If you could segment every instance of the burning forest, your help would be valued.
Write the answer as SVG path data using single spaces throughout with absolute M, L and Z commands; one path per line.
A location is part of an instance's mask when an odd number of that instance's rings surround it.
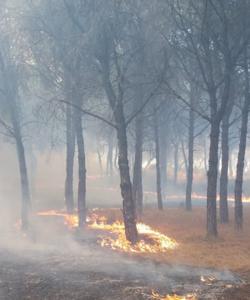
M 2 0 L 0 10 L 0 272 L 0 300 L 55 300 L 107 300 L 112 299 L 137 300 L 250 300 L 250 174 L 248 137 L 250 101 L 250 0 L 168 0 L 164 1 L 140 0 Z

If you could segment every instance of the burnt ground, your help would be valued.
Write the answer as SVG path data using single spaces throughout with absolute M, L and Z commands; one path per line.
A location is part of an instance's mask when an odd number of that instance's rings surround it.
M 232 299 L 237 300 L 249 300 L 250 298 L 250 271 L 243 271 L 245 272 L 240 272 L 240 275 L 243 280 L 244 280 L 244 284 L 243 284 L 239 286 L 233 286 L 232 288 L 226 289 L 222 295 L 219 299 L 222 300 Z
M 152 289 L 163 295 L 172 294 L 185 295 L 191 293 L 195 293 L 198 299 L 249 299 L 244 297 L 244 291 L 241 298 L 237 298 L 239 286 L 243 289 L 241 280 L 235 275 L 228 271 L 155 263 L 149 260 L 139 259 L 135 256 L 127 256 L 100 248 L 96 243 L 96 236 L 82 236 L 76 240 L 70 234 L 47 241 L 30 241 L 26 239 L 13 242 L 13 239 L 0 243 L 0 300 L 18 300 L 27 299 L 68 300 L 83 299 L 89 300 L 124 299 L 129 300 L 152 299 Z M 205 282 L 200 281 L 202 275 Z

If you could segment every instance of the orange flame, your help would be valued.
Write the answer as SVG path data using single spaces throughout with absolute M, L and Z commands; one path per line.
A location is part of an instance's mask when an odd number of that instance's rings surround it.
M 75 214 L 68 214 L 63 212 L 59 212 L 54 210 L 49 210 L 51 211 L 39 212 L 38 211 L 37 215 L 42 216 L 56 216 L 63 217 L 64 219 L 64 224 L 71 229 L 77 227 L 78 225 L 78 216 Z
M 125 252 L 144 253 L 152 253 L 165 252 L 168 250 L 174 249 L 178 246 L 176 241 L 157 231 L 152 229 L 151 227 L 145 224 L 141 223 L 137 223 L 137 228 L 139 235 L 139 241 L 134 246 L 128 241 L 126 239 L 125 232 L 124 223 L 117 221 L 112 224 L 108 224 L 104 221 L 99 223 L 95 222 L 89 225 L 92 229 L 102 230 L 116 235 L 116 238 L 109 236 L 101 236 L 100 243 L 102 247 L 108 247 L 114 250 L 121 250 Z
M 174 240 L 147 225 L 142 223 L 138 223 L 137 227 L 139 235 L 139 240 L 134 246 L 126 239 L 125 232 L 124 223 L 117 221 L 109 225 L 105 216 L 100 216 L 96 213 L 92 213 L 87 219 L 88 226 L 90 229 L 102 231 L 106 232 L 108 234 L 99 236 L 99 243 L 102 247 L 106 247 L 110 248 L 114 250 L 119 250 L 124 252 L 143 253 L 155 253 L 164 252 L 175 249 L 179 244 Z M 41 212 L 37 214 L 40 216 L 59 216 L 64 218 L 64 224 L 68 226 L 70 229 L 74 228 L 78 226 L 78 216 L 75 214 L 69 214 L 62 212 L 53 211 Z
M 159 300 L 195 300 L 198 298 L 193 294 L 188 294 L 184 296 L 180 296 L 175 294 L 173 295 L 164 295 L 166 296 L 161 295 L 158 293 L 154 291 L 152 291 L 152 299 Z

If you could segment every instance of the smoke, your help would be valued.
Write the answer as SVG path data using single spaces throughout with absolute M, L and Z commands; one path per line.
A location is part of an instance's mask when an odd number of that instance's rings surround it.
M 6 280 L 14 280 L 13 274 L 17 272 L 17 276 L 21 277 L 30 272 L 40 278 L 46 278 L 46 282 L 51 280 L 55 286 L 58 281 L 62 286 L 65 282 L 69 284 L 83 285 L 83 280 L 88 287 L 96 284 L 100 290 L 104 281 L 109 280 L 113 284 L 117 282 L 122 283 L 126 286 L 139 286 L 151 289 L 161 289 L 166 293 L 177 289 L 186 293 L 202 289 L 201 276 L 210 277 L 223 284 L 240 282 L 238 278 L 228 270 L 221 271 L 203 268 L 199 268 L 177 265 L 160 264 L 141 257 L 124 255 L 101 248 L 97 243 L 97 236 L 93 231 L 71 232 L 64 227 L 62 218 L 53 218 L 49 219 L 36 217 L 31 221 L 32 225 L 29 232 L 25 235 L 18 229 L 18 221 L 20 214 L 20 199 L 19 178 L 13 178 L 13 170 L 17 168 L 16 161 L 9 159 L 9 156 L 14 157 L 14 153 L 2 150 L 2 165 L 4 171 L 0 172 L 1 179 L 0 198 L 1 209 L 0 214 L 0 262 L 3 270 L 6 265 L 6 272 L 12 272 Z M 51 168 L 51 163 L 44 163 L 46 156 L 40 157 L 37 163 L 39 171 L 35 177 L 36 197 L 32 208 L 49 207 L 54 208 L 63 204 L 63 189 L 60 185 L 63 181 L 63 177 L 59 173 L 63 174 L 64 164 L 62 164 L 63 154 L 52 153 L 54 168 Z M 89 182 L 89 198 L 97 200 L 98 205 L 111 205 L 109 199 L 116 199 L 120 204 L 119 189 L 106 190 L 106 193 L 102 192 L 102 199 L 100 199 L 100 191 L 95 189 L 97 182 L 90 177 Z M 105 188 L 105 182 L 99 185 L 101 181 L 97 178 L 100 189 Z M 5 298 L 0 284 L 0 298 Z M 6 166 L 7 160 L 12 162 Z
M 4 253 L 18 264 L 18 261 L 27 264 L 34 264 L 39 265 L 39 270 L 49 273 L 51 268 L 55 268 L 57 273 L 64 274 L 70 272 L 88 272 L 101 273 L 124 280 L 137 280 L 170 289 L 181 283 L 189 284 L 189 288 L 196 289 L 200 284 L 201 276 L 215 277 L 216 281 L 237 282 L 239 279 L 228 270 L 221 271 L 210 269 L 177 265 L 172 265 L 156 263 L 151 260 L 136 256 L 125 255 L 101 248 L 97 243 L 97 236 L 95 232 L 87 230 L 80 232 L 70 232 L 61 227 L 61 220 L 57 222 L 37 222 L 34 228 L 24 237 L 21 231 L 14 230 L 3 236 L 0 241 L 1 257 L 6 257 Z

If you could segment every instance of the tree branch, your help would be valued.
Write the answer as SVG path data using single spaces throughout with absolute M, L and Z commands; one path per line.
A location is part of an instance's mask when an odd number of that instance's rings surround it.
M 81 107 L 70 102 L 65 100 L 53 100 L 59 102 L 69 105 L 70 105 L 74 108 L 78 110 L 84 114 L 88 115 L 92 117 L 100 120 L 112 127 L 116 129 L 117 129 L 117 126 L 103 117 L 92 112 L 82 109 Z

